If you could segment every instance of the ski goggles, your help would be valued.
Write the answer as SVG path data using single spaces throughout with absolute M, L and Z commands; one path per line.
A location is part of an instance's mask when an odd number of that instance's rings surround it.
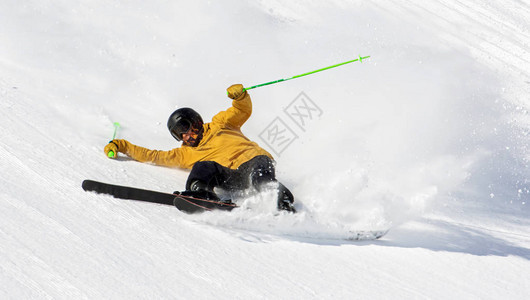
M 191 129 L 192 125 L 190 121 L 186 119 L 177 119 L 176 123 L 175 124 L 170 130 L 171 133 L 174 138 L 178 141 L 182 141 L 182 135 L 186 133 Z

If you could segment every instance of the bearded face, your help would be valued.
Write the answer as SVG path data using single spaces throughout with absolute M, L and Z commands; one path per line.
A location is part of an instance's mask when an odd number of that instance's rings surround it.
M 193 127 L 190 128 L 186 133 L 182 134 L 182 140 L 184 144 L 184 145 L 188 146 L 195 147 L 199 144 L 203 136 L 204 129 L 201 125 L 199 128 Z

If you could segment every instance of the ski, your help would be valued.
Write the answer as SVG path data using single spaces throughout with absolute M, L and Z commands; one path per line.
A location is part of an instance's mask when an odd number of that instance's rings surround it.
M 110 195 L 116 198 L 122 199 L 139 201 L 174 206 L 181 211 L 188 213 L 197 213 L 214 210 L 222 210 L 229 211 L 239 206 L 229 201 L 223 201 L 203 199 L 189 195 L 174 194 L 125 186 L 117 185 L 90 180 L 84 180 L 82 183 L 82 188 L 87 191 Z M 379 239 L 389 231 L 385 230 L 373 231 L 367 230 L 365 231 L 350 231 L 348 236 L 344 240 L 353 241 L 366 241 Z
M 222 201 L 203 199 L 188 195 L 174 194 L 155 191 L 125 186 L 116 185 L 90 180 L 84 180 L 81 187 L 86 191 L 90 191 L 102 194 L 107 194 L 120 199 L 133 200 L 166 205 L 173 205 L 183 212 L 190 213 L 195 213 L 213 210 L 224 210 L 229 211 L 238 206 L 230 201 Z
M 380 238 L 384 236 L 389 231 L 387 230 L 382 230 L 380 231 L 352 231 L 350 232 L 350 236 L 346 238 L 346 240 L 355 241 L 362 241 L 375 240 Z

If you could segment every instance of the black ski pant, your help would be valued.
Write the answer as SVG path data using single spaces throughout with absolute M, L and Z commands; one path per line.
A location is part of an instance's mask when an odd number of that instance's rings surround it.
M 276 181 L 274 163 L 272 159 L 265 155 L 261 155 L 255 157 L 239 166 L 237 169 L 231 169 L 223 166 L 213 161 L 203 161 L 195 163 L 190 173 L 186 183 L 186 190 L 191 190 L 191 185 L 198 181 L 205 185 L 209 191 L 213 191 L 213 187 L 219 187 L 223 189 L 231 191 L 238 190 L 242 190 L 252 186 L 259 190 L 264 183 Z

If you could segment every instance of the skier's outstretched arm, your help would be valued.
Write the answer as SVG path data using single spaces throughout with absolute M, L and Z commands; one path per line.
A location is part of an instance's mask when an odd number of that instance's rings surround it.
M 137 146 L 123 139 L 115 139 L 105 146 L 104 150 L 105 154 L 112 150 L 116 153 L 120 152 L 140 162 L 146 162 L 158 165 L 172 167 L 184 167 L 183 152 L 183 148 L 176 148 L 169 151 L 151 150 L 143 147 Z

